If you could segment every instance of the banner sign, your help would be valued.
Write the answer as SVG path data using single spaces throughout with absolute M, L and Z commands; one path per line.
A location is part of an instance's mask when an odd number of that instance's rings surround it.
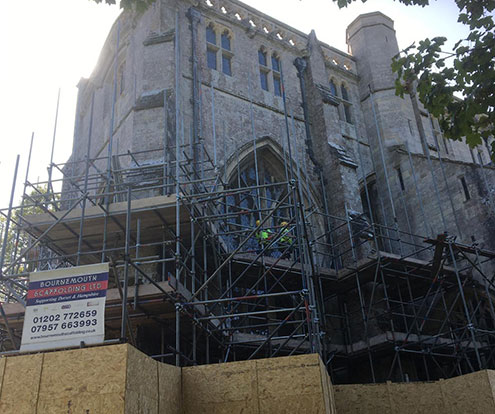
M 27 297 L 21 345 L 20 351 L 34 351 L 75 346 L 79 346 L 82 341 L 86 344 L 95 344 L 104 342 L 104 316 L 106 295 L 108 284 L 108 263 L 83 266 L 31 273 L 29 277 L 29 287 Z

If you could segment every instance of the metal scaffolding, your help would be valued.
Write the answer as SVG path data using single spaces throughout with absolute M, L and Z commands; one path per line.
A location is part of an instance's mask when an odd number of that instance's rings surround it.
M 109 261 L 111 281 L 106 308 L 107 340 L 129 342 L 161 361 L 181 366 L 305 353 L 320 353 L 335 382 L 361 382 L 432 380 L 495 367 L 495 313 L 493 293 L 495 253 L 470 245 L 457 243 L 455 237 L 445 234 L 431 236 L 419 192 L 416 188 L 425 223 L 424 235 L 401 229 L 396 219 L 399 209 L 393 208 L 393 224 L 389 226 L 381 198 L 381 212 L 374 212 L 363 171 L 363 178 L 367 209 L 362 215 L 346 208 L 342 218 L 329 214 L 327 194 L 321 179 L 320 202 L 314 202 L 303 145 L 292 148 L 296 135 L 284 104 L 286 135 L 279 156 L 281 174 L 270 180 L 263 160 L 268 156 L 256 136 L 251 104 L 252 150 L 249 160 L 239 160 L 241 149 L 235 149 L 236 168 L 227 176 L 227 159 L 219 159 L 216 148 L 225 143 L 218 140 L 215 127 L 207 140 L 213 142 L 213 157 L 209 154 L 199 118 L 202 94 L 211 93 L 212 122 L 215 126 L 215 94 L 213 85 L 203 85 L 198 70 L 193 71 L 194 128 L 190 142 L 185 138 L 180 98 L 180 69 L 177 63 L 175 96 L 164 91 L 164 119 L 175 118 L 175 129 L 165 121 L 162 147 L 147 150 L 113 154 L 113 120 L 107 154 L 91 158 L 92 127 L 89 131 L 86 158 L 61 164 L 50 163 L 48 181 L 29 183 L 27 167 L 22 203 L 0 211 L 4 218 L 0 289 L 2 295 L 0 345 L 3 351 L 18 350 L 22 328 L 22 311 L 29 272 Z M 395 205 L 385 173 L 388 201 Z M 177 35 L 176 62 L 180 52 Z M 387 172 L 384 154 L 380 161 Z
M 336 382 L 423 379 L 447 377 L 494 366 L 495 345 L 494 340 L 493 266 L 494 252 L 458 243 L 446 233 L 430 239 L 372 222 L 348 212 L 345 218 L 333 217 L 309 202 L 301 173 L 286 166 L 288 180 L 248 185 L 245 174 L 238 174 L 229 182 L 201 146 L 202 159 L 194 164 L 189 156 L 192 144 L 182 144 L 179 137 L 175 146 L 167 145 L 166 152 L 178 156 L 160 163 L 139 164 L 138 159 L 151 159 L 165 149 L 114 155 L 109 186 L 99 166 L 107 160 L 103 157 L 52 166 L 63 174 L 64 191 L 57 193 L 45 189 L 57 187 L 57 182 L 26 183 L 22 204 L 1 211 L 7 219 L 3 235 L 14 233 L 15 249 L 4 249 L 1 290 L 4 300 L 2 350 L 18 349 L 23 318 L 4 311 L 12 302 L 24 303 L 28 272 L 105 261 L 110 262 L 114 290 L 119 294 L 108 298 L 106 325 L 109 340 L 129 341 L 160 360 L 186 365 L 313 352 L 321 354 Z M 386 247 L 401 244 L 400 255 Z

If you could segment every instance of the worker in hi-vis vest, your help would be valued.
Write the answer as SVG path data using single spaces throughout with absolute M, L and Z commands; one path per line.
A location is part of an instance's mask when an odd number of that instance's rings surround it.
M 271 230 L 269 229 L 264 228 L 260 228 L 256 234 L 256 238 L 260 247 L 260 251 L 269 245 L 272 234 Z M 261 221 L 260 220 L 256 220 L 256 226 L 259 227 L 261 223 Z

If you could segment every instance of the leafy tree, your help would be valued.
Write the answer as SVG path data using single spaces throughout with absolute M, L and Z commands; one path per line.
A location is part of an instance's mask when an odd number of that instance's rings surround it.
M 464 39 L 458 39 L 452 51 L 442 50 L 447 39 L 443 37 L 437 37 L 420 41 L 417 47 L 415 43 L 399 53 L 393 60 L 392 69 L 397 73 L 396 94 L 402 97 L 406 94 L 417 95 L 427 110 L 438 120 L 445 137 L 455 140 L 465 140 L 472 147 L 488 142 L 494 135 L 495 115 L 495 42 L 493 12 L 495 8 L 495 0 L 455 0 L 459 13 L 458 22 L 468 25 L 471 33 Z M 431 0 L 399 0 L 402 4 L 411 5 L 428 6 Z M 342 8 L 358 0 L 332 0 Z M 495 140 L 491 141 L 491 157 L 495 162 Z
M 57 193 L 54 200 L 53 194 L 47 191 L 47 186 L 34 186 L 32 191 L 24 196 L 24 199 L 21 218 L 21 209 L 14 210 L 12 214 L 12 219 L 8 229 L 6 249 L 4 265 L 8 265 L 14 259 L 24 250 L 30 245 L 30 236 L 19 228 L 22 224 L 22 217 L 38 214 L 42 214 L 56 210 L 59 200 L 59 196 Z M 0 250 L 4 240 L 6 224 L 7 220 L 5 216 L 0 216 Z M 24 257 L 20 262 L 17 271 L 22 273 L 23 272 L 32 270 L 32 266 L 27 265 Z M 39 248 L 35 249 L 28 255 L 28 259 L 35 259 L 37 254 L 39 254 Z
M 127 10 L 135 10 L 141 12 L 147 9 L 155 0 L 120 0 L 120 8 Z M 115 0 L 92 0 L 97 3 L 101 3 L 103 2 L 110 5 L 114 5 L 118 2 Z
M 460 12 L 458 21 L 469 26 L 470 32 L 466 39 L 458 39 L 451 53 L 441 50 L 447 39 L 443 37 L 421 40 L 417 46 L 411 45 L 394 58 L 392 67 L 398 76 L 396 83 L 396 93 L 401 96 L 413 92 L 415 84 L 419 99 L 430 113 L 438 119 L 445 136 L 455 140 L 464 139 L 472 147 L 485 143 L 494 135 L 495 115 L 495 41 L 493 13 L 495 9 L 495 0 L 455 0 Z M 491 157 L 495 162 L 495 140 L 491 141 Z M 429 3 L 424 0 L 409 0 L 417 4 Z

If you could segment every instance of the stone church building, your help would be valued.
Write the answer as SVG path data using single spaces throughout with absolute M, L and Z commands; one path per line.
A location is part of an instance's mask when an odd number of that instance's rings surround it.
M 164 354 L 165 361 L 186 365 L 315 352 L 320 353 L 335 383 L 444 378 L 494 366 L 494 310 L 492 298 L 495 240 L 495 170 L 486 145 L 472 149 L 461 142 L 444 139 L 437 122 L 413 96 L 396 97 L 391 60 L 399 51 L 393 20 L 379 12 L 360 15 L 347 26 L 347 51 L 341 51 L 317 38 L 315 31 L 305 34 L 236 0 L 158 0 L 140 16 L 125 11 L 113 25 L 91 77 L 80 80 L 72 156 L 66 164 L 62 203 L 67 210 L 85 194 L 105 211 L 105 222 L 97 233 L 103 235 L 102 258 L 113 260 L 127 287 L 167 282 L 173 291 L 162 299 L 171 305 L 163 309 L 144 298 L 128 312 L 136 346 L 151 355 Z M 111 211 L 118 203 L 129 204 L 127 235 L 124 220 L 112 228 Z M 83 244 L 77 254 L 85 250 L 88 263 L 99 255 Z M 170 206 L 170 215 L 152 202 L 164 199 Z M 87 235 L 87 241 L 96 244 L 97 234 Z

